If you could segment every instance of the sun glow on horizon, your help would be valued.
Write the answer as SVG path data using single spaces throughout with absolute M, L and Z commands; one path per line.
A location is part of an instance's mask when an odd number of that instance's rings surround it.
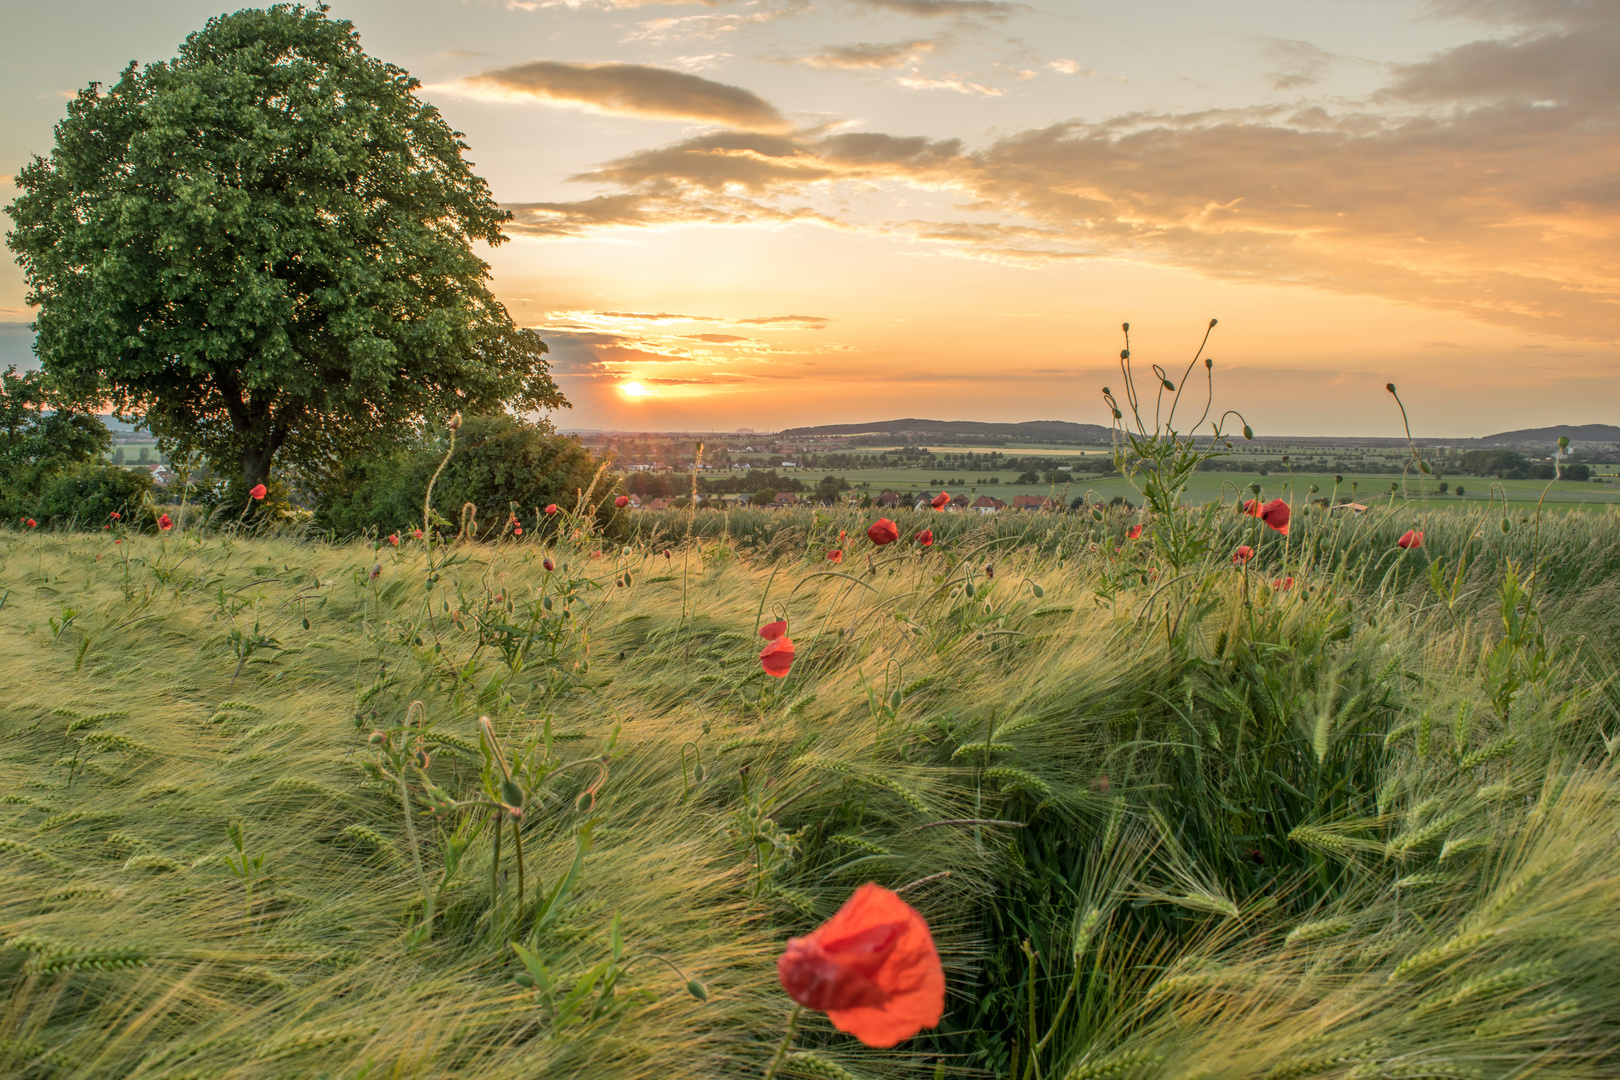
M 622 384 L 617 388 L 627 398 L 635 399 L 650 396 L 652 391 L 638 381 L 630 381 Z

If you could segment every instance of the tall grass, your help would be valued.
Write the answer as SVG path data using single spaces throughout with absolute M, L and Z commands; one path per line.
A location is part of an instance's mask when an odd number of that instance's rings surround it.
M 929 920 L 948 972 L 948 1014 L 940 1029 L 888 1051 L 869 1050 L 810 1021 L 783 1070 L 797 1076 L 1601 1076 L 1619 1069 L 1612 1016 L 1620 1015 L 1620 854 L 1613 845 L 1620 722 L 1608 663 L 1620 545 L 1614 514 L 1564 515 L 1501 529 L 1500 515 L 1300 516 L 1287 539 L 1225 509 L 1207 511 L 1210 557 L 1173 579 L 1112 515 L 897 515 L 905 539 L 927 524 L 935 546 L 850 544 L 842 565 L 824 559 L 842 529 L 858 540 L 869 518 L 807 511 L 639 515 L 627 540 L 558 534 L 425 550 L 193 532 L 127 537 L 0 533 L 0 925 L 0 1072 L 18 1077 L 760 1076 L 792 1007 L 774 981 L 780 943 L 828 915 L 864 880 L 899 888 Z M 468 801 L 490 788 L 478 718 L 486 715 L 528 797 L 521 820 L 527 891 L 519 904 L 511 828 L 500 856 L 483 812 L 434 813 L 434 791 Z M 784 681 L 760 672 L 758 624 L 785 616 L 799 653 Z M 426 759 L 389 765 L 372 731 Z M 1426 546 L 1401 552 L 1394 538 L 1416 524 Z M 1227 561 L 1238 542 L 1260 549 L 1246 568 Z

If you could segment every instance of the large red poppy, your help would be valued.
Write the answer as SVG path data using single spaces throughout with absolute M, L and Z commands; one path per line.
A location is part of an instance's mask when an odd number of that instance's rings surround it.
M 1137 539 L 1141 537 L 1144 527 L 1142 524 L 1138 524 L 1130 529 L 1127 534 L 1128 538 L 1133 539 Z
M 773 641 L 781 637 L 786 633 L 787 625 L 786 620 L 779 620 L 763 625 L 758 632 L 760 637 Z
M 1263 506 L 1258 516 L 1266 525 L 1285 536 L 1289 533 L 1290 510 L 1288 504 L 1280 499 L 1275 499 Z
M 250 497 L 255 500 L 263 500 L 267 494 L 266 484 L 260 483 L 251 488 L 249 492 Z
M 1244 502 L 1240 509 L 1240 513 L 1249 516 L 1260 517 L 1262 512 L 1262 506 L 1257 499 L 1251 499 Z
M 630 502 L 630 498 L 624 494 L 615 498 L 614 502 L 616 507 L 621 508 L 628 506 Z
M 944 1007 L 944 972 L 925 919 L 894 892 L 872 883 L 861 886 L 834 916 L 803 938 L 791 938 L 778 961 L 779 981 L 791 998 L 804 1007 L 826 1013 L 835 1027 L 874 1047 L 889 1047 L 939 1023 Z
M 868 538 L 876 545 L 882 546 L 893 542 L 898 539 L 899 533 L 897 525 L 891 520 L 884 518 L 879 518 L 867 531 Z
M 952 502 L 951 497 L 948 493 L 942 492 L 931 501 L 932 507 L 937 511 L 942 510 Z
M 174 523 L 170 517 L 165 513 L 159 517 L 157 524 L 160 530 L 167 531 L 172 528 Z
M 793 662 L 795 649 L 792 641 L 784 636 L 779 636 L 770 641 L 760 654 L 762 666 L 766 673 L 774 677 L 781 678 L 788 674 Z
M 925 529 L 916 534 L 915 540 L 922 546 L 931 546 L 934 540 L 934 536 L 931 530 Z
M 546 505 L 544 512 L 548 515 L 553 515 L 559 512 L 559 508 L 555 503 Z
M 1254 549 L 1248 545 L 1240 545 L 1234 551 L 1231 561 L 1235 564 L 1240 564 L 1247 563 L 1255 554 Z
M 1423 544 L 1423 539 L 1424 535 L 1422 531 L 1412 530 L 1408 530 L 1397 541 L 1399 547 L 1406 549 L 1411 549 L 1420 548 Z

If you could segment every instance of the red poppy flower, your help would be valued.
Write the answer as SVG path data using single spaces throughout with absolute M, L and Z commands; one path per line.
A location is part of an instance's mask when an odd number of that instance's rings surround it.
M 1262 507 L 1258 500 L 1252 499 L 1243 502 L 1239 512 L 1248 516 L 1260 517 L 1262 513 Z
M 1231 561 L 1235 564 L 1241 564 L 1246 563 L 1252 559 L 1255 553 L 1254 549 L 1248 545 L 1240 545 L 1234 551 Z
M 104 527 L 104 531 L 110 530 L 111 527 L 110 524 L 104 524 L 103 529 Z
M 879 546 L 886 545 L 898 539 L 899 532 L 895 523 L 887 518 L 881 518 L 867 529 L 867 534 L 872 543 Z
M 1399 547 L 1406 549 L 1411 549 L 1420 548 L 1423 544 L 1424 533 L 1421 531 L 1409 530 L 1401 536 L 1397 542 Z
M 115 545 L 120 545 L 123 541 L 123 538 L 121 537 L 114 540 Z
M 621 508 L 628 506 L 630 501 L 629 497 L 625 495 L 620 495 L 614 501 L 616 507 Z
M 932 500 L 931 505 L 937 511 L 941 511 L 953 501 L 948 493 L 942 492 Z
M 794 657 L 794 646 L 791 640 L 783 635 L 770 641 L 759 655 L 763 668 L 767 674 L 777 678 L 785 677 L 789 673 Z
M 590 556 L 593 560 L 602 557 L 602 552 L 599 550 L 592 551 Z
M 1127 531 L 1127 537 L 1130 539 L 1138 539 L 1142 534 L 1144 526 L 1142 524 L 1138 524 Z
M 786 632 L 787 626 L 786 620 L 779 620 L 764 625 L 758 630 L 759 636 L 767 640 L 772 641 L 782 637 Z
M 249 492 L 250 497 L 255 500 L 263 500 L 267 494 L 267 489 L 263 482 L 252 487 Z
M 392 546 L 399 547 L 400 539 L 397 533 L 395 534 L 389 534 L 388 541 Z
M 1272 580 L 1271 584 L 1273 588 L 1282 591 L 1286 591 L 1294 586 L 1294 579 L 1291 575 L 1286 577 Z
M 513 531 L 514 536 L 521 537 L 523 534 L 523 530 L 520 525 L 518 526 L 514 526 Z
M 545 571 L 549 572 L 554 570 L 555 567 L 552 559 L 548 558 L 545 558 L 542 565 Z
M 672 552 L 668 549 L 663 550 L 663 556 L 668 560 L 672 560 Z
M 1267 525 L 1284 536 L 1288 535 L 1289 530 L 1290 512 L 1288 504 L 1280 499 L 1275 499 L 1265 505 L 1257 516 Z
M 895 893 L 871 882 L 860 887 L 834 916 L 803 938 L 791 938 L 778 961 L 779 982 L 792 999 L 804 1007 L 826 1013 L 835 1027 L 874 1047 L 889 1047 L 939 1023 L 944 1007 L 945 975 L 925 919 Z
M 114 520 L 121 520 L 121 513 L 116 511 L 112 511 L 109 516 Z
M 423 538 L 424 534 L 421 529 L 413 529 L 411 538 L 419 540 Z
M 915 540 L 922 546 L 931 546 L 933 542 L 934 538 L 933 534 L 931 530 L 926 529 L 916 534 Z
M 841 563 L 843 559 L 843 554 L 842 550 L 834 550 L 828 552 L 826 558 L 831 562 L 835 564 Z
M 559 512 L 559 508 L 555 503 L 547 505 L 544 511 L 547 515 L 553 515 Z
M 35 519 L 28 518 L 25 523 L 28 528 L 33 528 L 37 527 L 37 523 Z
M 840 543 L 841 545 L 846 538 L 846 531 L 841 529 L 838 535 Z
M 161 531 L 167 531 L 172 528 L 174 523 L 166 513 L 161 515 L 157 522 L 158 526 Z

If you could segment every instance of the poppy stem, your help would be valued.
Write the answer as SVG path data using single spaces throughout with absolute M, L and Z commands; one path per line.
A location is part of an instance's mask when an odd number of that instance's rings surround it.
M 785 1035 L 764 1075 L 764 1080 L 774 1080 L 781 1064 L 791 1044 L 803 1006 L 796 1005 L 790 1016 Z

